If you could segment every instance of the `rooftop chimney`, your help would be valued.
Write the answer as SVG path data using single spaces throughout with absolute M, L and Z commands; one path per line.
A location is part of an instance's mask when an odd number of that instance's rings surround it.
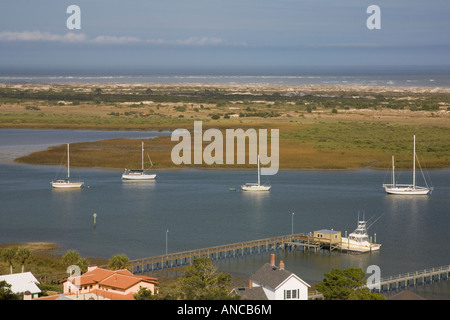
M 88 272 L 89 272 L 96 269 L 97 267 L 97 265 L 89 265 L 88 268 Z
M 279 268 L 279 270 L 284 270 L 284 262 L 282 261 L 280 261 Z
M 270 254 L 270 264 L 271 266 L 275 266 L 275 256 L 272 252 L 272 254 Z
M 32 296 L 31 292 L 27 290 L 27 291 L 24 292 L 23 300 L 32 300 Z
M 249 280 L 249 289 L 252 289 L 252 280 Z

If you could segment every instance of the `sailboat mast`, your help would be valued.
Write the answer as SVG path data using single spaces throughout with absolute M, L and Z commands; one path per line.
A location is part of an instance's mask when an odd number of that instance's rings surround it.
M 394 160 L 394 156 L 392 156 L 392 184 L 394 188 L 395 186 L 395 167 Z
M 67 180 L 69 180 L 70 176 L 70 157 L 69 148 L 69 144 L 67 144 L 68 163 Z
M 260 165 L 259 154 L 258 157 L 258 185 L 260 185 Z
M 415 160 L 416 156 L 415 145 L 415 134 L 414 136 L 414 140 L 413 157 L 413 186 L 414 190 L 416 186 L 415 177 Z
M 144 170 L 144 143 L 142 140 L 142 157 L 141 155 L 142 159 L 142 170 Z

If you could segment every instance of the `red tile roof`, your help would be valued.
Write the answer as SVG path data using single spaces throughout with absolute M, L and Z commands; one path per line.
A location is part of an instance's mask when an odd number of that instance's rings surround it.
M 133 298 L 134 293 L 122 294 L 109 291 L 101 290 L 94 290 L 90 293 L 93 293 L 99 296 L 103 297 L 107 299 L 114 300 L 135 300 L 134 296 Z
M 158 282 L 157 278 L 148 277 L 148 276 L 135 275 L 128 270 L 124 269 L 118 270 L 113 271 L 101 268 L 96 268 L 90 271 L 89 271 L 77 278 L 72 279 L 72 283 L 76 283 L 82 285 L 80 286 L 98 284 L 102 286 L 106 286 L 123 290 L 125 290 L 138 283 L 142 281 L 153 284 L 157 284 Z

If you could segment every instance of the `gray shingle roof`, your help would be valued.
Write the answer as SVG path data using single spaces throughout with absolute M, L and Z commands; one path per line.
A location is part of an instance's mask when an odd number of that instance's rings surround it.
M 252 289 L 248 288 L 235 288 L 233 291 L 240 296 L 241 296 L 242 299 L 247 300 L 268 300 L 268 299 L 262 287 L 253 287 Z
M 293 274 L 291 272 L 284 269 L 279 269 L 279 267 L 269 264 L 271 263 L 266 263 L 252 275 L 250 279 L 262 285 L 270 288 L 275 289 L 289 277 Z

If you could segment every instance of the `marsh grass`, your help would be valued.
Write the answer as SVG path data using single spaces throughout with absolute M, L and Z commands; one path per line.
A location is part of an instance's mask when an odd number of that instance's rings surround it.
M 397 169 L 409 169 L 412 165 L 413 134 L 416 134 L 416 150 L 422 165 L 428 168 L 442 168 L 450 166 L 450 128 L 444 127 L 374 122 L 333 121 L 332 120 L 292 124 L 287 123 L 271 124 L 258 123 L 263 128 L 277 127 L 280 132 L 280 169 L 334 169 L 389 168 L 391 164 L 391 155 L 395 156 Z M 119 169 L 141 167 L 140 140 L 130 139 L 115 139 L 95 142 L 71 144 L 71 166 L 94 168 L 98 167 Z M 256 165 L 248 165 L 248 157 L 245 165 L 174 165 L 171 160 L 171 151 L 178 141 L 171 141 L 170 136 L 160 136 L 154 139 L 144 140 L 146 152 L 148 152 L 154 165 L 153 169 L 194 168 L 254 168 Z M 65 152 L 65 145 L 60 145 L 16 159 L 16 162 L 23 163 L 57 165 L 61 163 L 61 158 Z M 147 156 L 145 156 L 145 168 L 150 167 Z M 217 127 L 222 129 L 224 138 L 226 124 Z M 251 125 L 235 127 L 245 129 Z M 210 142 L 203 142 L 203 147 L 207 146 Z M 211 124 L 202 130 L 215 126 Z M 192 130 L 192 124 L 186 128 Z
M 56 251 L 61 249 L 57 244 L 48 242 L 28 242 L 24 243 L 14 243 L 0 244 L 0 255 L 5 250 L 9 248 L 25 248 L 29 250 L 31 254 L 25 263 L 25 272 L 31 271 L 41 283 L 41 284 L 48 283 L 60 284 L 60 280 L 62 280 L 68 276 L 67 272 L 67 268 L 62 262 L 62 254 L 56 253 Z M 108 259 L 102 258 L 88 257 L 89 264 L 104 265 L 107 263 Z M 10 274 L 9 265 L 6 261 L 0 260 L 0 274 Z M 18 261 L 13 261 L 13 273 L 17 273 L 21 272 L 21 263 Z M 58 289 L 62 290 L 62 286 Z
M 0 126 L 4 128 L 43 128 L 109 130 L 174 130 L 178 128 L 192 129 L 195 119 L 203 122 L 203 131 L 209 128 L 230 129 L 280 129 L 280 169 L 333 169 L 388 168 L 393 154 L 398 169 L 411 167 L 412 144 L 413 134 L 417 139 L 417 151 L 423 165 L 429 168 L 450 167 L 450 129 L 449 112 L 444 110 L 450 103 L 450 94 L 445 90 L 430 90 L 407 88 L 391 90 L 386 88 L 350 87 L 304 87 L 293 90 L 288 87 L 275 86 L 271 88 L 263 88 L 246 85 L 239 86 L 201 87 L 193 85 L 123 85 L 106 84 L 98 86 L 89 83 L 73 85 L 26 85 L 22 88 L 8 87 L 0 88 Z M 71 162 L 74 167 L 92 167 L 121 168 L 140 167 L 140 141 L 120 139 L 86 143 L 71 144 Z M 255 165 L 189 165 L 175 166 L 171 160 L 171 150 L 178 143 L 171 141 L 169 136 L 162 136 L 145 142 L 146 149 L 149 153 L 156 169 L 204 167 L 225 168 L 253 168 Z M 59 165 L 65 146 L 55 146 L 47 150 L 19 158 L 16 162 Z M 210 143 L 204 141 L 203 148 Z

